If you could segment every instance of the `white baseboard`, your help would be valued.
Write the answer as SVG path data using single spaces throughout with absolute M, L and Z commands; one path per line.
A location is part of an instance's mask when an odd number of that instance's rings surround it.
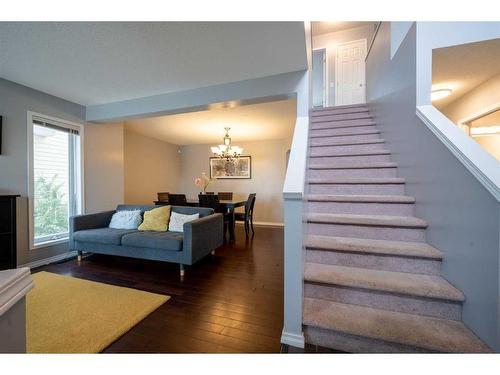
M 280 222 L 271 222 L 255 221 L 254 224 L 254 226 L 265 226 L 280 227 L 284 227 L 284 223 Z M 243 225 L 244 223 L 239 221 L 235 223 L 238 225 Z
M 299 348 L 304 348 L 305 346 L 305 341 L 303 333 L 299 334 L 290 333 L 288 332 L 282 331 L 282 334 L 280 342 L 284 344 Z
M 23 267 L 35 268 L 41 266 L 46 265 L 64 260 L 68 258 L 76 257 L 77 253 L 76 251 L 70 251 L 72 252 L 67 252 L 50 257 L 35 261 L 26 264 L 20 265 L 18 265 L 18 268 Z

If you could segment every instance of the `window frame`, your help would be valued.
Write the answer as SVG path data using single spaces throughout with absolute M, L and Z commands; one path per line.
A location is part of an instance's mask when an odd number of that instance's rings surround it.
M 69 236 L 46 241 L 35 244 L 34 239 L 34 166 L 34 149 L 33 122 L 34 118 L 42 118 L 59 126 L 69 129 L 78 130 L 80 140 L 79 144 L 80 150 L 80 197 L 79 202 L 81 209 L 81 214 L 85 213 L 84 169 L 84 124 L 71 121 L 31 111 L 27 111 L 27 143 L 28 161 L 27 166 L 28 190 L 29 228 L 29 249 L 33 250 L 68 242 Z

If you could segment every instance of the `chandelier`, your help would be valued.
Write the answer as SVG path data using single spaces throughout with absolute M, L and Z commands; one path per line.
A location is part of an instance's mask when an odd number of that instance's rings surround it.
M 217 146 L 211 147 L 212 153 L 222 159 L 226 159 L 228 161 L 232 161 L 237 158 L 243 153 L 243 149 L 237 146 L 231 146 L 231 139 L 229 135 L 230 127 L 225 127 L 225 135 L 223 139 L 223 144 Z

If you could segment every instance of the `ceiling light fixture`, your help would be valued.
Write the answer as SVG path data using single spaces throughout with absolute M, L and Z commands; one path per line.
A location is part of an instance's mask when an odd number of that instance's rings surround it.
M 496 125 L 492 126 L 474 127 L 470 127 L 470 135 L 472 136 L 491 135 L 500 134 L 500 125 Z
M 241 147 L 231 145 L 231 139 L 229 135 L 230 127 L 225 127 L 225 135 L 223 139 L 223 144 L 221 145 L 211 147 L 212 153 L 222 159 L 226 159 L 228 161 L 232 161 L 237 158 L 242 154 L 243 150 Z
M 433 90 L 431 94 L 431 101 L 436 101 L 447 97 L 451 94 L 452 90 L 450 89 L 436 89 L 438 90 Z

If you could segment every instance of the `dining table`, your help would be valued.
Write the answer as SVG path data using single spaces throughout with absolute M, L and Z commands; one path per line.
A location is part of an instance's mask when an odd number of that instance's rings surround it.
M 219 203 L 223 211 L 226 212 L 229 218 L 228 228 L 230 241 L 235 241 L 235 212 L 236 208 L 240 207 L 244 207 L 247 201 L 247 198 L 240 198 L 236 197 L 230 200 L 220 200 Z M 187 198 L 187 206 L 198 207 L 199 203 L 198 199 L 193 199 Z M 169 201 L 163 200 L 161 201 L 154 201 L 155 205 L 169 205 Z

